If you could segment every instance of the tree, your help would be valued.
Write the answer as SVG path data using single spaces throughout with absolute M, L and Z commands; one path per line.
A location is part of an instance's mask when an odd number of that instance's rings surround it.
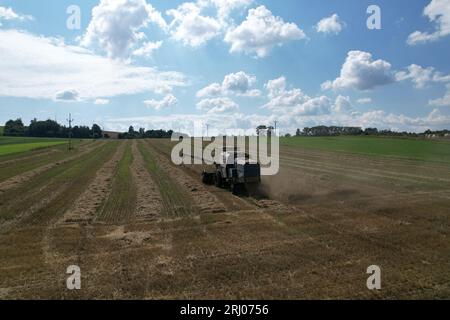
M 61 127 L 56 121 L 50 120 L 42 121 L 38 121 L 35 119 L 33 120 L 32 120 L 28 129 L 28 135 L 32 137 L 61 137 Z
M 169 139 L 172 137 L 173 131 L 171 130 L 167 131 L 163 130 L 151 130 L 145 131 L 145 129 L 140 128 L 139 132 L 133 131 L 128 130 L 130 131 L 124 133 L 120 133 L 118 137 L 120 139 L 140 139 L 144 138 L 155 139 Z
M 74 138 L 81 139 L 85 139 L 92 138 L 92 132 L 90 128 L 86 126 L 74 126 L 76 127 L 72 128 L 72 137 Z
M 102 130 L 99 125 L 95 124 L 92 127 L 92 135 L 94 139 L 98 139 L 103 137 L 103 133 Z
M 303 134 L 307 136 L 328 136 L 351 135 L 359 135 L 363 134 L 362 128 L 358 127 L 341 127 L 333 126 L 329 127 L 325 126 L 315 126 L 317 127 L 310 128 L 306 127 L 303 131 Z
M 296 131 L 296 136 L 298 137 L 302 135 L 301 131 L 302 130 L 298 129 Z
M 25 134 L 25 128 L 23 123 L 21 119 L 17 119 L 15 120 L 10 120 L 5 124 L 4 131 L 4 135 L 7 136 L 24 136 Z
M 364 134 L 367 135 L 377 135 L 378 133 L 378 129 L 376 128 L 367 128 L 364 130 Z

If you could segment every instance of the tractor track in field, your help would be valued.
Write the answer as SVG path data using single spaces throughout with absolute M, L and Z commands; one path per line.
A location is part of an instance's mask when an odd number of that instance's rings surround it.
M 82 157 L 103 144 L 103 143 L 96 144 L 87 146 L 80 148 L 81 151 L 76 154 L 61 160 L 47 164 L 23 173 L 10 178 L 0 183 L 0 194 L 10 190 L 18 187 L 29 180 L 38 175 L 42 173 L 52 169 L 58 166 L 65 164 Z
M 136 191 L 136 211 L 135 218 L 139 221 L 150 221 L 161 218 L 161 216 L 163 209 L 163 201 L 160 192 L 151 175 L 145 167 L 144 159 L 137 145 L 137 141 L 133 141 L 132 147 L 133 161 L 131 168 L 131 173 L 137 190 Z
M 97 173 L 95 178 L 89 185 L 86 190 L 75 202 L 71 208 L 67 211 L 59 222 L 61 224 L 88 224 L 92 223 L 97 211 L 105 201 L 111 191 L 111 188 L 118 165 L 124 153 L 126 144 L 123 141 L 118 147 L 112 158 L 106 162 L 103 166 Z

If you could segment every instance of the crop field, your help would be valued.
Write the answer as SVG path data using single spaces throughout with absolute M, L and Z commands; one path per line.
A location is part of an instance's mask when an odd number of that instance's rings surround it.
M 293 138 L 281 141 L 281 168 L 278 176 L 264 177 L 259 192 L 248 197 L 238 197 L 225 190 L 201 184 L 201 166 L 175 166 L 170 159 L 173 143 L 167 140 L 122 140 L 78 141 L 70 153 L 65 145 L 49 145 L 41 149 L 0 155 L 0 298 L 69 299 L 338 299 L 450 298 L 450 143 L 419 140 L 358 138 Z M 367 267 L 378 264 L 382 271 L 382 290 L 371 291 L 366 288 Z M 76 265 L 81 269 L 81 290 L 70 291 L 66 288 L 67 266 Z M 9 145 L 0 138 L 0 149 Z
M 59 139 L 37 138 L 8 137 L 4 137 L 0 136 L 0 156 L 19 153 L 28 151 L 32 151 L 41 149 L 46 148 L 52 146 L 65 145 L 68 143 L 67 140 Z
M 384 157 L 393 157 L 405 159 L 440 162 L 450 163 L 450 141 L 428 140 L 423 139 L 407 138 L 377 137 L 364 137 L 345 136 L 341 137 L 307 137 L 281 138 L 281 145 L 288 147 L 301 147 L 311 149 L 317 149 L 327 151 L 334 151 L 351 153 Z

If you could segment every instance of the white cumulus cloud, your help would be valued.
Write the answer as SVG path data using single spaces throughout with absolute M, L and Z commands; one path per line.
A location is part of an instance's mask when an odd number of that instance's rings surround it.
M 348 96 L 344 96 L 340 95 L 336 98 L 333 108 L 333 111 L 338 113 L 351 114 L 356 112 Z
M 331 113 L 331 101 L 328 97 L 324 96 L 319 97 L 311 98 L 304 103 L 299 105 L 295 106 L 293 110 L 293 114 L 299 116 L 311 116 L 327 114 Z
M 233 101 L 230 99 L 226 97 L 223 97 L 219 98 L 205 99 L 197 103 L 197 109 L 204 111 L 207 111 L 208 114 L 227 113 L 234 112 L 239 110 L 239 106 Z
M 226 21 L 229 17 L 231 12 L 234 10 L 241 8 L 246 7 L 250 5 L 255 1 L 253 0 L 209 0 L 210 1 L 217 7 L 217 15 L 220 21 L 226 22 Z M 204 0 L 202 0 L 207 2 L 208 0 Z
M 254 0 L 198 0 L 194 2 L 184 2 L 174 9 L 170 9 L 166 13 L 173 18 L 169 25 L 170 33 L 174 40 L 182 42 L 184 45 L 196 48 L 223 34 L 233 22 L 230 16 L 232 11 L 249 6 Z
M 30 15 L 25 15 L 17 13 L 11 8 L 9 6 L 8 8 L 0 6 L 0 21 L 3 20 L 9 21 L 14 20 L 24 21 L 27 20 L 33 20 L 33 17 Z
M 372 99 L 370 98 L 361 98 L 357 100 L 357 103 L 360 104 L 368 104 L 372 102 Z
M 81 44 L 86 47 L 97 46 L 103 50 L 111 58 L 124 59 L 129 57 L 130 50 L 138 44 L 146 36 L 140 30 L 146 27 L 151 23 L 155 24 L 164 30 L 167 25 L 160 12 L 159 12 L 144 0 L 101 0 L 99 4 L 92 9 L 92 19 L 89 24 L 85 33 L 81 40 Z
M 333 14 L 332 16 L 320 20 L 316 26 L 316 31 L 320 33 L 333 34 L 339 34 L 343 29 L 345 25 L 344 22 L 342 22 L 337 14 Z
M 273 110 L 279 110 L 292 109 L 296 107 L 300 106 L 309 100 L 312 99 L 301 91 L 303 90 L 295 88 L 287 91 L 286 84 L 286 77 L 281 77 L 276 79 L 268 81 L 265 86 L 268 92 L 269 102 L 263 107 Z
M 448 85 L 447 86 L 447 91 L 444 97 L 432 100 L 429 101 L 429 105 L 432 106 L 436 106 L 445 107 L 450 106 L 450 84 Z
M 227 91 L 242 93 L 243 94 L 249 91 L 250 87 L 251 86 L 255 83 L 256 79 L 256 77 L 247 75 L 245 72 L 239 71 L 241 72 L 236 73 L 232 73 L 228 75 L 225 76 L 223 83 L 223 88 Z
M 99 98 L 95 100 L 94 103 L 96 105 L 108 105 L 110 102 L 110 100 L 106 99 Z
M 251 97 L 255 97 L 260 96 L 261 92 L 256 89 L 252 89 L 252 87 L 256 81 L 256 77 L 249 75 L 242 71 L 226 75 L 223 80 L 222 84 L 214 83 L 202 89 L 197 92 L 197 97 L 200 98 L 219 96 L 234 95 Z
M 253 55 L 260 58 L 266 57 L 274 47 L 283 45 L 285 43 L 292 40 L 299 40 L 307 38 L 304 32 L 294 23 L 285 23 L 282 18 L 274 16 L 271 11 L 264 6 L 260 6 L 254 9 L 250 9 L 247 18 L 238 26 L 229 30 L 226 35 L 224 41 L 231 44 L 230 53 L 238 53 L 242 52 Z
M 263 107 L 269 109 L 278 114 L 285 114 L 309 116 L 315 115 L 326 114 L 330 113 L 331 109 L 331 102 L 329 98 L 325 96 L 323 96 L 312 98 L 305 94 L 302 90 L 297 88 L 287 89 L 285 76 L 276 79 L 268 81 L 265 87 L 267 89 L 269 102 Z
M 78 91 L 80 100 L 94 100 L 98 98 L 149 92 L 154 92 L 158 93 L 170 91 L 174 86 L 185 86 L 186 80 L 183 74 L 176 72 L 162 72 L 155 68 L 135 66 L 127 64 L 96 55 L 85 49 L 75 46 L 69 46 L 60 41 L 15 30 L 0 30 L 0 88 L 0 96 L 54 99 L 57 93 L 69 89 Z
M 202 6 L 193 2 L 187 2 L 182 4 L 175 9 L 168 10 L 167 14 L 173 17 L 170 27 L 172 38 L 185 44 L 192 47 L 198 47 L 220 34 L 222 26 L 218 20 L 213 17 L 202 15 Z
M 409 35 L 407 42 L 410 45 L 415 45 L 428 42 L 436 41 L 446 36 L 450 35 L 450 1 L 446 0 L 432 0 L 425 8 L 423 13 L 429 20 L 435 24 L 435 31 L 431 33 L 428 32 L 416 31 Z
M 425 68 L 415 64 L 411 64 L 413 65 L 408 66 L 406 71 L 400 71 L 396 73 L 396 80 L 398 81 L 411 80 L 414 84 L 415 87 L 420 89 L 426 87 L 428 83 L 435 82 L 450 82 L 450 75 L 445 76 L 438 72 L 432 67 Z
M 66 89 L 68 90 L 63 90 L 56 93 L 55 96 L 55 100 L 60 101 L 68 101 L 66 102 L 77 101 L 79 98 L 79 94 L 76 90 L 70 89 Z
M 222 95 L 222 85 L 218 83 L 214 83 L 198 91 L 196 95 L 199 98 L 210 97 L 214 96 L 218 96 Z
M 209 133 L 215 135 L 219 133 L 225 133 L 228 129 L 236 128 L 247 129 L 254 133 L 257 125 L 264 124 L 273 124 L 273 121 L 277 120 L 282 132 L 286 132 L 294 133 L 297 128 L 309 127 L 318 125 L 355 126 L 364 128 L 375 127 L 382 129 L 388 129 L 400 131 L 404 131 L 423 132 L 428 129 L 437 130 L 441 130 L 447 128 L 450 123 L 450 116 L 442 114 L 439 110 L 435 109 L 428 114 L 423 116 L 412 117 L 402 114 L 390 113 L 380 110 L 374 110 L 362 113 L 358 112 L 352 113 L 336 113 L 313 115 L 276 114 L 266 115 L 255 114 L 227 113 L 183 114 L 174 114 L 166 116 L 156 116 L 134 117 L 108 119 L 105 125 L 111 130 L 122 131 L 126 131 L 131 123 L 135 127 L 162 128 L 167 130 L 175 128 L 179 129 L 183 132 L 193 134 L 194 123 L 200 122 L 209 124 Z
M 328 81 L 322 84 L 322 89 L 327 90 L 331 89 L 335 90 L 352 88 L 360 90 L 369 90 L 379 86 L 385 85 L 393 82 L 395 78 L 391 69 L 391 64 L 383 60 L 373 60 L 371 53 L 360 51 L 350 51 L 341 69 L 340 76 L 333 81 Z
M 162 41 L 159 41 L 155 42 L 148 42 L 144 43 L 142 47 L 135 50 L 133 53 L 134 56 L 143 57 L 151 57 L 154 51 L 158 50 L 162 45 L 163 43 Z
M 176 97 L 171 94 L 167 94 L 162 100 L 155 100 L 153 99 L 149 100 L 145 100 L 144 103 L 147 107 L 152 108 L 158 111 L 177 105 L 178 101 Z

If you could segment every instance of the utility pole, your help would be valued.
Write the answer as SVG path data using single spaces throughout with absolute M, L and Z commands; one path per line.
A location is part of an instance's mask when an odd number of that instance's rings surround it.
M 206 124 L 206 136 L 209 137 L 209 124 Z
M 69 119 L 67 119 L 67 120 L 69 124 L 69 145 L 68 147 L 70 152 L 72 149 L 72 121 L 73 123 L 74 119 L 73 120 L 70 113 L 69 115 Z

